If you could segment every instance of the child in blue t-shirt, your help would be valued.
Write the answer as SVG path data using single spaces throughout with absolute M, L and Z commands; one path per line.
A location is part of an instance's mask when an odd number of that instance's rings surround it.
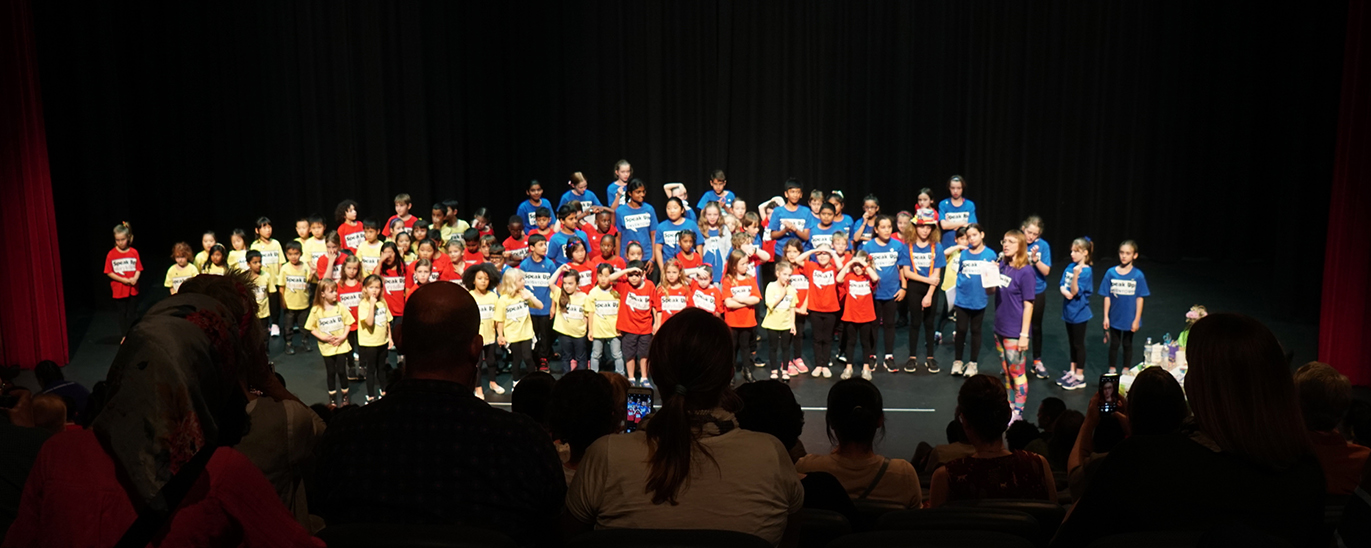
M 1120 245 L 1119 252 L 1120 265 L 1108 270 L 1102 279 L 1099 291 L 1105 297 L 1103 326 L 1107 333 L 1109 345 L 1109 374 L 1117 373 L 1117 356 L 1121 345 L 1123 354 L 1123 367 L 1129 367 L 1132 362 L 1132 336 L 1140 329 L 1145 297 L 1150 295 L 1145 276 L 1132 264 L 1138 255 L 1138 248 L 1134 240 L 1126 240 Z
M 679 197 L 673 197 L 668 200 L 666 211 L 668 219 L 658 223 L 653 244 L 653 256 L 660 272 L 665 272 L 665 262 L 675 258 L 679 250 L 677 243 L 678 236 L 683 233 L 688 232 L 693 234 L 695 243 L 705 241 L 695 221 L 683 217 L 684 209 L 684 204 Z
M 982 281 L 982 274 L 998 275 L 997 253 L 983 244 L 983 229 L 977 224 L 969 224 L 965 231 L 969 248 L 961 252 L 955 292 L 956 328 L 954 335 L 954 358 L 952 375 L 974 376 L 978 371 L 977 363 L 982 343 L 982 326 L 988 301 L 986 289 Z M 971 340 L 970 361 L 963 365 L 962 359 L 968 333 Z
M 1034 375 L 1041 379 L 1049 379 L 1049 374 L 1042 362 L 1043 317 L 1046 306 L 1045 292 L 1047 285 L 1047 277 L 1051 270 L 1052 263 L 1051 248 L 1048 242 L 1041 238 L 1043 231 L 1043 220 L 1037 215 L 1031 215 L 1022 222 L 1021 229 L 1027 240 L 1029 260 L 1034 280 L 1033 314 L 1031 320 L 1031 347 Z
M 536 213 L 539 208 L 547 208 L 551 211 L 552 205 L 549 200 L 542 199 L 543 189 L 537 180 L 532 180 L 525 191 L 529 199 L 521 202 L 517 208 L 516 213 L 521 219 L 525 221 L 525 233 L 532 232 L 536 224 Z
M 978 223 L 975 204 L 970 200 L 963 197 L 966 182 L 959 176 L 955 175 L 949 180 L 948 187 L 951 197 L 943 200 L 939 203 L 938 210 L 940 217 L 940 226 L 943 231 L 943 243 L 946 248 L 955 244 L 955 231 L 960 227 Z
M 1087 359 L 1087 351 L 1085 345 L 1085 338 L 1089 320 L 1093 317 L 1089 302 L 1092 293 L 1093 279 L 1092 261 L 1093 251 L 1093 242 L 1087 237 L 1075 239 L 1072 243 L 1070 255 L 1073 262 L 1062 273 L 1059 290 L 1065 300 L 1062 311 L 1062 318 L 1066 326 L 1070 351 L 1070 366 L 1056 383 L 1069 391 L 1085 387 L 1084 370 Z
M 645 256 L 642 258 L 649 275 L 655 270 L 651 248 L 655 242 L 658 219 L 653 206 L 644 202 L 646 195 L 646 186 L 640 179 L 632 179 L 627 186 L 627 202 L 616 209 L 616 225 L 620 235 L 621 252 L 626 258 L 628 245 L 635 242 L 643 246 Z
M 726 189 L 727 182 L 725 174 L 723 170 L 715 170 L 711 175 L 710 182 L 711 190 L 705 192 L 695 207 L 703 212 L 708 203 L 718 203 L 723 211 L 729 210 L 737 196 L 731 191 Z

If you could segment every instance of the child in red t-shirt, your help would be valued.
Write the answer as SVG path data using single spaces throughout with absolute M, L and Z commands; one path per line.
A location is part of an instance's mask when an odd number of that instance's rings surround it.
M 400 253 L 399 248 L 394 242 L 387 242 L 382 248 L 380 260 L 378 264 L 377 274 L 382 278 L 382 293 L 386 306 L 390 311 L 393 319 L 391 325 L 392 333 L 397 333 L 403 319 L 407 285 L 406 280 L 408 269 Z
M 751 264 L 749 256 L 739 249 L 735 249 L 730 255 L 728 261 L 729 271 L 723 279 L 721 291 L 724 297 L 724 321 L 731 329 L 734 356 L 742 355 L 735 360 L 735 369 L 740 369 L 744 380 L 750 383 L 753 379 L 752 371 L 748 365 L 756 348 L 756 305 L 761 302 L 761 296 L 756 277 L 749 275 Z
M 844 300 L 842 320 L 847 324 L 846 355 L 853 356 L 857 338 L 861 338 L 863 354 L 862 365 L 862 379 L 871 380 L 871 368 L 875 361 L 875 334 L 874 327 L 876 318 L 873 298 L 873 294 L 880 280 L 875 270 L 870 268 L 866 251 L 858 251 L 850 262 L 846 263 L 838 273 L 836 280 Z M 850 359 L 840 378 L 845 379 L 851 378 L 853 371 Z
M 618 249 L 617 236 L 613 234 L 607 234 L 599 241 L 599 255 L 592 261 L 592 265 L 597 269 L 599 264 L 609 264 L 615 268 L 615 272 L 626 269 L 626 263 L 624 259 L 618 256 Z
M 689 305 L 709 312 L 719 318 L 724 312 L 724 299 L 719 286 L 713 283 L 713 265 L 705 264 L 697 270 L 691 282 L 691 297 L 689 301 Z
M 507 226 L 510 236 L 503 241 L 504 253 L 504 257 L 507 263 L 513 265 L 519 265 L 528 255 L 528 249 L 527 236 L 524 230 L 523 220 L 516 215 L 510 218 Z
M 584 243 L 577 239 L 572 239 L 565 247 L 565 251 L 569 260 L 565 265 L 578 272 L 578 292 L 588 294 L 595 284 L 595 273 L 596 263 L 587 260 L 587 251 Z
M 786 259 L 792 266 L 789 283 L 797 292 L 797 303 L 794 321 L 795 334 L 791 339 L 793 359 L 789 363 L 785 364 L 788 375 L 792 376 L 809 372 L 809 368 L 805 364 L 802 357 L 804 326 L 809 316 L 807 309 L 803 306 L 807 299 L 810 288 L 807 275 L 807 270 L 812 263 L 807 262 L 808 255 L 804 250 L 804 242 L 797 238 L 790 238 L 784 245 L 783 253 Z
M 658 312 L 657 320 L 653 327 L 654 334 L 659 330 L 661 325 L 677 313 L 685 309 L 688 305 L 692 290 L 683 274 L 683 269 L 675 259 L 666 261 L 663 271 L 662 284 L 658 289 L 654 301 L 654 305 Z
M 365 239 L 363 223 L 357 221 L 358 214 L 356 202 L 349 199 L 340 203 L 335 210 L 335 218 L 340 223 L 336 231 L 339 237 L 342 248 L 354 252 Z
M 481 250 L 481 245 L 479 231 L 475 229 L 468 229 L 463 234 L 465 250 L 462 255 L 461 260 L 462 265 L 461 270 L 486 262 L 485 254 Z
M 120 338 L 124 337 L 136 318 L 138 295 L 138 283 L 143 267 L 138 252 L 130 246 L 134 236 L 127 221 L 113 228 L 115 247 L 108 252 L 105 263 L 104 272 L 110 279 L 112 295 L 116 306 Z
M 589 245 L 591 249 L 598 249 L 602 238 L 606 236 L 618 236 L 618 231 L 614 224 L 614 215 L 612 211 L 606 209 L 600 211 L 595 214 L 593 223 L 588 220 L 582 223 L 581 228 L 585 233 L 589 240 Z
M 622 350 L 630 383 L 637 386 L 650 387 L 647 358 L 652 336 L 655 317 L 653 304 L 656 287 L 650 280 L 646 280 L 645 266 L 642 261 L 636 260 L 628 263 L 624 276 L 616 282 L 616 289 L 620 295 L 620 307 L 616 326 L 622 334 Z M 635 380 L 635 367 L 638 363 L 642 365 L 642 378 L 640 382 Z
M 805 262 L 805 273 L 808 285 L 807 306 L 812 325 L 814 355 L 816 360 L 812 375 L 818 377 L 831 378 L 830 364 L 832 341 L 832 335 L 837 325 L 841 307 L 836 277 L 841 257 L 828 246 L 806 252 L 800 255 L 799 259 L 803 261 L 813 255 L 816 262 Z
M 680 250 L 674 259 L 679 263 L 684 278 L 693 279 L 700 267 L 704 264 L 703 260 L 703 256 L 696 247 L 696 242 L 695 233 L 690 231 L 681 231 L 678 236 L 678 246 Z
M 395 221 L 400 221 L 402 224 L 399 230 L 408 231 L 412 231 L 416 221 L 419 221 L 418 217 L 411 215 L 412 205 L 411 197 L 406 193 L 401 193 L 396 196 L 394 200 L 394 205 L 396 214 L 388 219 L 383 230 L 383 236 L 390 237 L 397 233 L 395 226 Z

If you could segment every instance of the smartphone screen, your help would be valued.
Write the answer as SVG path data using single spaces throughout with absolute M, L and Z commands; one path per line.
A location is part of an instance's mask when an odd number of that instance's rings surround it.
M 625 433 L 632 433 L 638 428 L 645 417 L 652 412 L 653 389 L 647 388 L 631 387 L 627 393 L 627 412 L 625 422 Z
M 1100 376 L 1099 385 L 1099 411 L 1103 414 L 1113 413 L 1118 407 L 1118 398 L 1119 374 L 1104 374 Z

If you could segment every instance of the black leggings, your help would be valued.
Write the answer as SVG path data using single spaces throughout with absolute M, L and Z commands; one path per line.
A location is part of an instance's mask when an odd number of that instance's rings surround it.
M 970 362 L 977 362 L 982 342 L 982 326 L 985 309 L 971 310 L 956 306 L 957 315 L 954 357 L 956 361 L 961 361 L 968 332 L 970 332 L 971 343 Z
M 491 343 L 483 346 L 481 353 L 481 362 L 487 373 L 488 382 L 495 383 L 499 367 L 496 358 L 496 354 L 497 344 Z
M 802 344 L 806 320 L 810 314 L 802 314 L 796 313 L 794 323 L 796 332 L 791 338 L 791 352 L 790 359 L 794 360 L 802 357 L 803 348 Z
M 323 356 L 326 373 L 326 383 L 328 391 L 331 395 L 337 391 L 340 385 L 345 394 L 350 386 L 346 373 L 346 361 L 349 353 L 340 353 L 329 356 Z
M 893 355 L 895 343 L 895 327 L 897 315 L 898 302 L 892 299 L 890 300 L 876 300 L 874 301 L 877 318 L 884 340 L 884 349 L 886 355 Z
M 875 365 L 875 321 L 859 323 L 846 323 L 847 340 L 845 348 L 849 365 Z M 856 360 L 854 352 L 858 338 L 860 338 L 864 354 L 862 360 Z
M 1069 341 L 1070 351 L 1070 362 L 1079 370 L 1084 371 L 1087 353 L 1086 351 L 1085 340 L 1088 322 L 1082 322 L 1077 324 L 1065 323 Z
M 786 359 L 787 355 L 791 348 L 791 341 L 794 336 L 787 330 L 776 330 L 766 329 L 768 340 L 768 349 L 770 370 L 774 373 L 781 371 L 786 371 L 786 367 L 790 360 Z M 789 359 L 794 359 L 792 355 Z
M 1133 340 L 1134 332 L 1130 331 L 1124 331 L 1110 327 L 1109 332 L 1110 336 L 1109 357 L 1109 367 L 1112 369 L 1116 368 L 1117 356 L 1121 344 L 1122 346 L 1123 362 L 1123 368 L 1131 367 L 1132 362 Z
M 812 319 L 812 335 L 815 361 L 813 367 L 828 367 L 830 363 L 834 329 L 838 317 L 836 312 L 809 312 Z
M 553 319 L 549 316 L 542 316 L 530 315 L 532 325 L 537 341 L 533 348 L 533 356 L 542 362 L 534 364 L 536 368 L 552 358 L 552 344 L 555 335 L 552 328 L 553 324 Z M 562 359 L 567 359 L 564 355 Z
M 1041 293 L 1037 293 L 1032 301 L 1033 305 L 1033 309 L 1030 322 L 1031 341 L 1030 341 L 1032 360 L 1037 361 L 1041 359 L 1042 354 L 1043 326 L 1043 316 L 1046 303 L 1045 292 Z
M 922 308 L 923 297 L 927 294 L 929 285 L 921 282 L 911 281 L 906 298 L 910 303 L 909 336 L 908 345 L 911 358 L 915 358 L 921 327 L 925 338 L 926 357 L 933 358 L 935 349 L 935 334 L 937 321 L 938 299 L 938 292 L 935 288 L 931 301 L 931 306 L 927 308 Z
M 139 297 L 136 295 L 130 297 L 114 299 L 116 315 L 118 321 L 119 331 L 119 335 L 122 339 L 126 335 L 137 318 L 137 314 Z
M 384 389 L 380 375 L 388 369 L 388 344 L 374 347 L 362 346 L 358 349 L 361 365 L 365 373 L 367 390 L 367 395 L 374 398 L 378 396 L 377 385 Z
M 358 361 L 354 359 L 351 352 L 346 354 L 348 367 L 348 376 L 352 378 L 365 376 L 365 372 L 360 370 Z M 360 355 L 360 352 L 357 352 L 360 347 L 358 337 L 358 332 L 354 330 L 350 331 L 347 338 L 352 349 Z
M 528 372 L 530 373 L 538 371 L 538 364 L 534 357 L 533 346 L 533 341 L 531 339 L 522 341 L 508 343 L 508 348 L 510 353 L 512 378 L 516 382 L 521 381 L 525 374 L 520 366 L 521 362 L 528 365 Z
M 281 314 L 281 302 L 277 293 L 271 293 L 268 298 L 269 304 L 269 324 L 276 324 Z
M 282 336 L 285 342 L 286 347 L 289 348 L 292 344 L 293 332 L 293 328 L 298 326 L 302 329 L 301 338 L 302 345 L 307 348 L 309 347 L 309 334 L 303 331 L 303 327 L 307 320 L 310 309 L 296 310 L 286 309 L 282 321 Z
M 732 334 L 733 354 L 735 358 L 735 371 L 744 371 L 746 367 L 750 367 L 753 352 L 755 352 L 755 327 L 740 328 L 731 326 L 730 330 Z M 741 356 L 738 355 L 741 350 Z

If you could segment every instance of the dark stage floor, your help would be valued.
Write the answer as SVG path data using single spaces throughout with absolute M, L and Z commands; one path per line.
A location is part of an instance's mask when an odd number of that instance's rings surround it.
M 1211 262 L 1185 262 L 1164 265 L 1140 260 L 1137 265 L 1146 273 L 1153 294 L 1146 302 L 1143 329 L 1136 338 L 1135 361 L 1141 359 L 1141 346 L 1148 336 L 1160 340 L 1164 332 L 1176 336 L 1184 325 L 1184 313 L 1194 304 L 1204 304 L 1212 311 L 1239 312 L 1257 317 L 1271 327 L 1293 355 L 1293 364 L 1301 364 L 1317 357 L 1317 324 L 1292 322 L 1272 311 L 1261 288 L 1239 273 L 1247 272 L 1237 265 Z M 883 391 L 887 408 L 887 435 L 878 450 L 890 456 L 909 458 L 920 440 L 942 441 L 947 422 L 952 419 L 960 378 L 950 376 L 952 344 L 939 346 L 936 356 L 944 371 L 939 375 L 875 373 L 874 381 Z M 111 312 L 76 311 L 70 318 L 74 360 L 66 370 L 68 378 L 89 386 L 102 379 L 117 349 L 116 326 Z M 1029 408 L 1030 420 L 1039 401 L 1048 396 L 1061 397 L 1071 409 L 1084 410 L 1096 377 L 1106 368 L 1107 346 L 1102 344 L 1099 323 L 1103 299 L 1096 297 L 1093 303 L 1095 316 L 1087 338 L 1089 358 L 1087 377 L 1092 387 L 1075 391 L 1062 390 L 1051 380 L 1038 380 L 1030 375 Z M 282 339 L 271 340 L 277 370 L 286 378 L 288 387 L 307 403 L 322 402 L 326 397 L 322 360 L 315 352 L 284 356 Z M 802 441 L 811 452 L 824 451 L 829 445 L 825 435 L 823 413 L 828 387 L 838 380 L 838 369 L 831 380 L 804 377 L 790 380 L 801 405 L 805 406 L 807 423 Z M 1067 342 L 1060 318 L 1061 300 L 1050 286 L 1045 315 L 1044 360 L 1055 379 L 1067 365 Z M 980 362 L 982 372 L 996 374 L 999 368 L 991 331 L 992 311 L 987 316 Z M 896 359 L 901 366 L 907 356 L 907 329 L 897 330 Z M 157 287 L 144 300 L 143 307 L 166 294 Z M 1114 262 L 1096 264 L 1097 278 Z M 494 403 L 508 402 L 509 395 L 488 398 Z M 807 363 L 812 363 L 808 334 L 805 353 Z M 35 384 L 28 372 L 19 380 L 23 384 Z M 354 395 L 366 389 L 359 383 L 352 388 Z M 508 388 L 508 375 L 501 375 L 500 379 Z M 1059 279 L 1060 266 L 1049 279 Z M 950 338 L 952 327 L 949 323 L 944 334 Z

